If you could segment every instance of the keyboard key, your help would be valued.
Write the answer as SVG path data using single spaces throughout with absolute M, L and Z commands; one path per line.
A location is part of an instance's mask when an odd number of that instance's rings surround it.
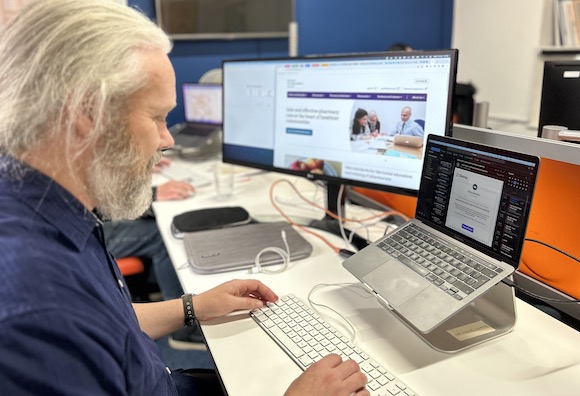
M 497 275 L 497 273 L 485 267 L 480 270 L 481 273 L 491 278 Z

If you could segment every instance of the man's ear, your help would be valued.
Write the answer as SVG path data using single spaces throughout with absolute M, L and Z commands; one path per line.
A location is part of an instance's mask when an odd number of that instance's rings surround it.
M 92 115 L 92 105 L 86 100 L 75 113 L 74 116 L 74 122 L 75 130 L 78 136 L 83 138 L 89 135 L 90 131 L 94 128 L 94 118 Z
M 89 133 L 93 127 L 93 123 L 92 118 L 82 112 L 75 117 L 75 131 L 78 136 L 83 138 L 89 135 Z

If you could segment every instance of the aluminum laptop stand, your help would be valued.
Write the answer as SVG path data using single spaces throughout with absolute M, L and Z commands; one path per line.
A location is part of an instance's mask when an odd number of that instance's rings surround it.
M 402 321 L 422 339 L 433 348 L 442 352 L 451 353 L 457 352 L 482 343 L 509 333 L 515 325 L 516 319 L 515 294 L 512 288 L 505 284 L 500 282 L 459 312 L 428 333 L 421 332 L 401 316 L 397 315 Z

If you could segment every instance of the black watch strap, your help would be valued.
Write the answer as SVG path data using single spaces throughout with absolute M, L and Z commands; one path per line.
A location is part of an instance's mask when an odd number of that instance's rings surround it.
M 192 298 L 196 294 L 188 293 L 184 293 L 181 297 L 183 303 L 184 315 L 184 321 L 185 325 L 190 327 L 194 326 L 196 320 Z

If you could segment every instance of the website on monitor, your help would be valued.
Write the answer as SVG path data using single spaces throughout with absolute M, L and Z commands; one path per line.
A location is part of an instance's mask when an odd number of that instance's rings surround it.
M 270 165 L 281 168 L 318 173 L 359 181 L 390 185 L 411 189 L 418 189 L 424 151 L 423 142 L 428 134 L 444 135 L 446 127 L 451 59 L 447 56 L 413 56 L 403 57 L 364 59 L 352 58 L 286 60 L 282 61 L 235 63 L 225 65 L 225 109 L 224 142 L 228 145 L 250 146 L 271 152 Z M 395 143 L 394 135 L 409 136 L 409 145 Z

